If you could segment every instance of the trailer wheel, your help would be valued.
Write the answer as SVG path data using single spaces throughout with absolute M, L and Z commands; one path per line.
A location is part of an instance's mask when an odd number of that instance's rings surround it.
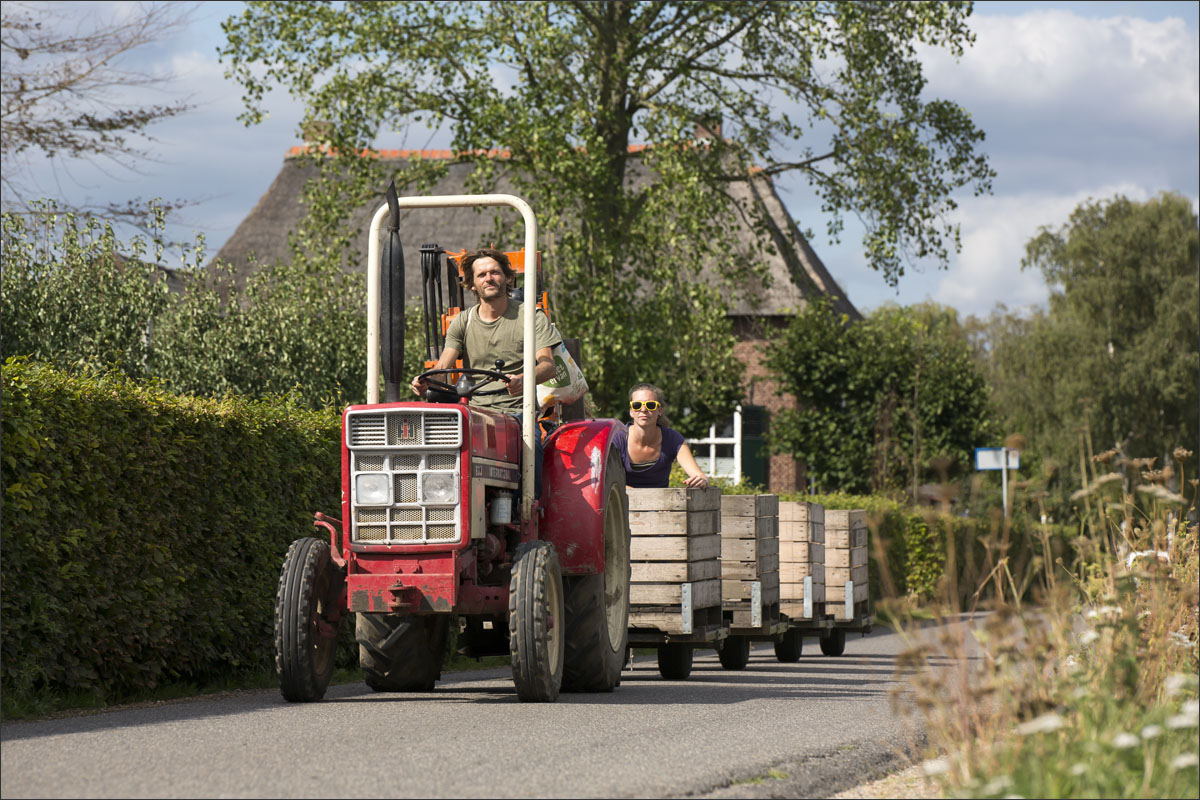
M 658 667 L 661 677 L 667 680 L 686 680 L 692 671 L 694 650 L 691 645 L 672 643 L 658 646 Z
M 356 621 L 356 639 L 359 646 L 359 660 L 367 685 L 375 691 L 396 692 L 417 692 L 432 691 L 440 675 L 446 647 L 449 615 L 411 615 L 358 613 Z
M 553 545 L 543 540 L 522 544 L 516 551 L 510 582 L 509 615 L 510 647 L 513 677 L 519 699 L 528 702 L 554 702 L 558 697 L 563 679 L 565 618 L 561 569 Z
M 322 699 L 332 676 L 336 647 L 339 616 L 337 606 L 340 600 L 342 577 L 331 560 L 329 543 L 306 536 L 293 542 L 285 557 L 278 584 L 274 624 L 275 663 L 281 694 L 288 702 L 311 702 Z
M 605 567 L 603 573 L 564 579 L 565 649 L 562 692 L 610 692 L 619 684 L 622 669 L 627 660 L 630 567 L 630 534 L 624 469 L 615 451 L 610 451 L 604 475 L 604 541 Z
M 774 645 L 775 653 L 778 661 L 785 663 L 795 663 L 801 658 L 803 638 L 799 631 L 795 629 L 788 629 Z
M 736 635 L 725 638 L 718 649 L 718 654 L 721 665 L 726 669 L 733 670 L 742 670 L 748 665 L 750 650 L 750 641 L 748 637 Z
M 840 656 L 844 653 L 845 645 L 845 630 L 836 628 L 829 632 L 828 636 L 822 636 L 819 641 L 821 652 L 827 656 Z

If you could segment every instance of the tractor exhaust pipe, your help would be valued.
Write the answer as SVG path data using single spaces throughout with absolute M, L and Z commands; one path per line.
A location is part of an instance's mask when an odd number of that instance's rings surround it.
M 399 233 L 399 204 L 394 180 L 385 193 L 389 210 L 388 233 L 383 250 L 383 267 L 380 278 L 380 321 L 384 402 L 399 402 L 403 399 L 401 393 L 405 383 L 403 373 L 404 361 L 405 307 L 405 265 L 402 245 Z

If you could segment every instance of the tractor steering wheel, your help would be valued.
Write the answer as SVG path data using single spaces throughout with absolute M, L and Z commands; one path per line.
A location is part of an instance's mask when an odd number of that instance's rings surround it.
M 418 378 L 426 381 L 430 387 L 445 392 L 454 394 L 460 398 L 465 398 L 476 396 L 498 395 L 507 393 L 507 387 L 480 391 L 480 387 L 491 381 L 500 381 L 507 383 L 511 376 L 498 370 L 489 370 L 470 368 L 454 368 L 452 369 L 432 369 L 421 373 Z M 456 384 L 450 384 L 431 376 L 456 373 L 461 375 Z M 484 377 L 488 379 L 474 384 L 467 380 L 467 374 Z

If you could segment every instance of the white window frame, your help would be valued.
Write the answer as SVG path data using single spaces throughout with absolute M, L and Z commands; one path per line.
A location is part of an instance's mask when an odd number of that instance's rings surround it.
M 742 476 L 741 470 L 742 456 L 742 408 L 739 404 L 734 410 L 733 421 L 733 437 L 718 437 L 716 423 L 711 425 L 708 437 L 687 440 L 688 445 L 702 470 L 711 478 L 728 478 L 735 485 L 741 484 Z M 733 458 L 734 465 L 732 473 L 716 473 L 717 445 L 732 445 L 734 449 Z M 707 448 L 707 455 L 700 449 L 702 446 Z M 705 470 L 705 460 L 709 466 Z

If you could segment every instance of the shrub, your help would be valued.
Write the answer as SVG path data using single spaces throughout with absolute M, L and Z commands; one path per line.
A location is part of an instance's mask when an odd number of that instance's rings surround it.
M 172 680 L 205 681 L 271 665 L 273 604 L 281 560 L 291 540 L 311 532 L 311 512 L 339 508 L 339 419 L 336 412 L 306 410 L 285 399 L 254 401 L 177 396 L 113 373 L 71 375 L 39 363 L 10 359 L 3 364 L 3 586 L 2 685 L 6 691 L 83 691 L 110 698 Z

